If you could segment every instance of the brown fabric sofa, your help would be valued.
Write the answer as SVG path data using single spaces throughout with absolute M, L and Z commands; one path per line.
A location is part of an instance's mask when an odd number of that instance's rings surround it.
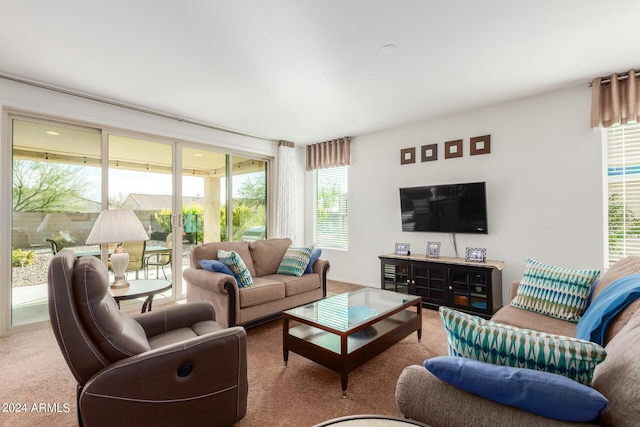
M 422 366 L 414 365 L 405 368 L 397 383 L 396 400 L 399 410 L 408 418 L 438 426 L 471 426 L 477 427 L 512 426 L 591 426 L 595 424 L 568 423 L 550 419 L 497 403 L 459 389 L 440 380 Z M 640 299 L 637 299 L 616 316 L 608 330 L 605 339 L 606 359 L 595 368 L 592 387 L 604 395 L 610 402 L 599 418 L 599 425 L 612 426 L 637 426 L 640 421 L 640 346 Z M 507 305 L 494 314 L 491 320 L 522 328 L 575 337 L 576 333 L 576 324 Z M 640 257 L 627 257 L 615 263 L 602 277 L 591 298 L 595 300 L 602 290 L 624 276 L 640 273 Z M 516 296 L 518 283 L 513 283 L 510 289 L 511 300 Z
M 287 250 L 292 244 L 291 239 L 284 238 L 258 240 L 251 242 L 214 242 L 197 245 L 190 254 L 190 265 L 182 274 L 187 283 L 187 301 L 209 301 L 213 303 L 217 314 L 217 321 L 224 327 L 239 325 L 249 327 L 278 317 L 285 310 L 319 300 L 326 296 L 326 275 L 329 269 L 329 261 L 320 258 L 313 264 L 313 274 L 305 274 L 300 277 L 288 275 L 277 274 L 278 268 Z M 198 262 L 202 260 L 217 260 L 218 249 L 237 252 L 247 267 L 253 279 L 253 286 L 239 288 L 235 277 L 222 273 L 202 269 Z

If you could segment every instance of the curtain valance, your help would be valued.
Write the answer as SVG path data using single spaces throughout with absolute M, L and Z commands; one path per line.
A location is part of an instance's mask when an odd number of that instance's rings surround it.
M 343 166 L 350 164 L 350 137 L 341 138 L 318 143 L 307 146 L 306 161 L 306 170 L 309 171 L 319 169 Z
M 636 74 L 635 70 L 631 69 L 628 73 L 619 75 L 615 73 L 608 78 L 597 77 L 592 82 L 592 97 L 591 120 L 591 128 L 598 127 L 608 127 L 617 124 L 625 124 L 629 122 L 640 122 L 640 74 Z

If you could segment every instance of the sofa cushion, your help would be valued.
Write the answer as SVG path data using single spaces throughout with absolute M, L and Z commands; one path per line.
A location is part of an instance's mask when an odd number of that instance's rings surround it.
M 218 259 L 218 250 L 221 249 L 227 251 L 234 251 L 241 257 L 252 277 L 256 275 L 254 270 L 252 257 L 249 248 L 249 242 L 211 242 L 201 244 L 195 246 L 190 255 L 190 265 L 194 268 L 200 268 L 199 263 L 200 260 L 213 259 Z
M 306 274 L 300 277 L 295 276 L 281 275 L 274 274 L 274 275 L 263 276 L 265 279 L 269 279 L 275 281 L 283 282 L 285 287 L 285 293 L 286 297 L 296 295 L 315 290 L 321 287 L 321 282 L 318 275 L 308 275 Z
M 577 323 L 585 310 L 592 285 L 600 273 L 600 270 L 575 270 L 557 267 L 541 263 L 529 258 L 526 261 L 526 267 L 515 298 L 510 303 L 516 307 L 530 310 L 571 322 Z
M 466 357 L 499 365 L 526 368 L 560 374 L 586 385 L 590 385 L 595 366 L 606 358 L 606 350 L 597 344 L 569 337 L 554 335 L 497 323 L 441 306 L 440 312 L 448 337 L 449 355 Z
M 260 277 L 276 273 L 281 261 L 292 242 L 289 238 L 277 238 L 272 239 L 261 239 L 249 243 L 249 247 L 253 261 L 255 272 L 254 276 Z
M 610 402 L 609 406 L 603 411 L 600 421 L 604 425 L 623 427 L 637 426 L 638 420 L 640 420 L 640 405 L 638 399 L 640 392 L 640 365 L 638 358 L 640 351 L 640 311 L 638 311 L 625 326 L 609 343 L 606 348 L 608 358 L 595 369 L 592 387 L 600 392 L 608 398 Z
M 597 298 L 602 291 L 614 282 L 619 279 L 626 276 L 638 273 L 640 273 L 640 257 L 631 256 L 620 259 L 616 262 L 603 274 L 598 283 L 598 286 L 593 290 L 592 300 Z
M 496 402 L 511 406 L 552 419 L 570 422 L 588 422 L 596 418 L 607 405 L 609 401 L 596 390 L 560 375 L 528 369 L 494 365 L 490 363 L 459 357 L 441 356 L 423 361 L 425 368 L 441 380 L 463 390 L 486 398 Z
M 551 334 L 564 336 L 575 337 L 577 324 L 569 322 L 528 310 L 523 309 L 510 305 L 506 305 L 498 310 L 490 319 L 494 322 L 514 326 L 523 329 L 529 329 L 531 328 Z
M 253 283 L 252 277 L 242 259 L 234 250 L 229 252 L 219 249 L 218 252 L 218 259 L 230 268 L 235 277 L 239 287 L 250 287 Z
M 280 274 L 296 276 L 302 276 L 310 260 L 311 254 L 313 250 L 313 246 L 307 247 L 302 247 L 290 246 L 284 255 L 276 273 Z
M 322 249 L 318 248 L 312 251 L 309 262 L 304 272 L 304 274 L 312 274 L 313 272 L 313 266 L 322 253 Z
M 218 260 L 199 260 L 199 265 L 204 269 L 215 272 L 219 272 L 230 275 L 235 277 L 233 271 L 225 264 Z
M 256 277 L 252 287 L 242 288 L 239 289 L 239 298 L 240 308 L 250 307 L 267 303 L 273 301 L 283 299 L 285 298 L 285 286 L 282 282 L 261 277 Z

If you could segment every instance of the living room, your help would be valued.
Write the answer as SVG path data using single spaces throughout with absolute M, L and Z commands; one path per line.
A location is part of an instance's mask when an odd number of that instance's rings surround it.
M 564 77 L 558 81 L 548 78 L 534 89 L 524 87 L 485 104 L 481 102 L 449 104 L 423 119 L 412 116 L 405 119 L 394 117 L 397 124 L 389 127 L 374 126 L 358 134 L 318 126 L 311 138 L 296 140 L 283 134 L 266 134 L 266 139 L 198 126 L 76 96 L 70 92 L 82 93 L 86 90 L 51 76 L 51 82 L 39 77 L 32 80 L 70 89 L 67 94 L 28 83 L 29 75 L 0 79 L 0 91 L 2 151 L 2 211 L 0 218 L 5 231 L 0 238 L 0 257 L 7 267 L 10 259 L 11 202 L 9 164 L 11 157 L 8 112 L 38 116 L 76 123 L 95 123 L 101 126 L 191 143 L 211 145 L 221 149 L 276 159 L 278 145 L 268 138 L 290 139 L 296 143 L 297 179 L 297 220 L 299 244 L 314 244 L 315 173 L 305 171 L 305 145 L 336 137 L 351 136 L 351 164 L 349 168 L 349 196 L 348 249 L 342 250 L 324 249 L 322 257 L 331 262 L 330 280 L 380 288 L 380 255 L 391 253 L 398 242 L 411 244 L 411 253 L 424 254 L 428 240 L 441 242 L 441 256 L 462 257 L 467 247 L 486 249 L 486 258 L 505 262 L 502 278 L 502 302 L 509 301 L 509 283 L 521 279 L 527 257 L 567 268 L 589 268 L 605 270 L 607 195 L 604 176 L 602 130 L 589 127 L 592 94 L 589 83 L 593 78 L 623 72 L 638 65 L 630 53 L 608 60 L 604 58 L 589 70 L 574 70 L 571 62 L 556 65 Z M 456 234 L 457 253 L 449 233 L 403 233 L 398 189 L 404 187 L 486 181 L 488 234 Z M 470 156 L 470 138 L 491 135 L 490 153 Z M 486 92 L 501 85 L 499 77 L 483 75 L 484 79 L 473 79 L 476 86 Z M 462 139 L 462 157 L 445 158 L 445 142 Z M 421 162 L 421 146 L 437 144 L 438 160 Z M 10 329 L 9 308 L 2 303 L 0 325 L 3 333 Z M 401 150 L 415 147 L 416 163 L 401 164 Z M 6 273 L 2 279 L 3 301 L 10 301 L 11 279 Z M 518 66 L 503 62 L 494 73 L 518 74 Z M 592 15 L 582 2 L 574 2 L 576 13 L 582 17 Z M 209 122 L 236 128 L 236 121 L 232 126 L 213 116 Z M 0 72 L 17 76 L 7 64 L 0 67 Z M 633 13 L 607 15 L 610 23 L 614 16 L 622 20 Z M 544 37 L 537 49 L 553 48 Z M 466 62 L 452 56 L 451 61 L 466 69 Z M 540 74 L 552 74 L 554 66 L 547 65 Z M 125 102 L 115 94 L 103 96 Z M 624 29 L 614 38 L 624 40 Z M 394 99 L 387 110 L 393 117 L 393 107 Z M 294 122 L 312 121 L 295 117 Z M 585 47 L 576 45 L 581 54 Z M 527 63 L 533 68 L 541 64 Z

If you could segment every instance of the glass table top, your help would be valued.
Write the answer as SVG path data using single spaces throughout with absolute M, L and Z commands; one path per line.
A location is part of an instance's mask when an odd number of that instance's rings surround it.
M 310 304 L 284 311 L 288 315 L 310 321 L 341 332 L 346 332 L 372 319 L 383 315 L 415 300 L 421 300 L 421 297 L 371 288 L 365 288 L 329 297 Z

